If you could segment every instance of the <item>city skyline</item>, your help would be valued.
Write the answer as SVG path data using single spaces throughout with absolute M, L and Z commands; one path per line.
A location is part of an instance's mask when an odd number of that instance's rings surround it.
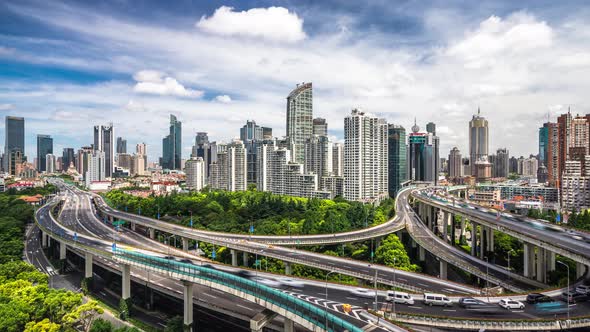
M 552 118 L 571 105 L 573 113 L 588 114 L 582 83 L 588 72 L 588 63 L 583 60 L 588 52 L 583 10 L 572 11 L 570 4 L 507 3 L 487 2 L 476 7 L 451 5 L 442 10 L 436 1 L 390 7 L 375 2 L 360 12 L 352 5 L 297 3 L 281 3 L 281 7 L 255 2 L 228 4 L 179 5 L 161 9 L 149 1 L 132 13 L 131 8 L 114 3 L 88 8 L 72 3 L 48 7 L 39 2 L 8 3 L 0 5 L 1 16 L 11 18 L 2 23 L 3 34 L 0 38 L 0 61 L 12 69 L 0 72 L 3 88 L 0 93 L 2 115 L 18 115 L 28 118 L 26 151 L 34 151 L 36 133 L 47 133 L 54 137 L 56 152 L 70 146 L 84 146 L 90 142 L 86 128 L 91 123 L 112 123 L 131 144 L 144 141 L 151 146 L 149 160 L 156 160 L 160 137 L 155 130 L 172 112 L 185 122 L 183 157 L 188 158 L 195 131 L 207 131 L 212 140 L 229 139 L 239 136 L 235 128 L 249 119 L 275 129 L 275 137 L 285 134 L 284 99 L 297 82 L 313 82 L 315 86 L 314 111 L 330 122 L 329 134 L 339 141 L 343 140 L 343 117 L 353 108 L 358 107 L 407 128 L 411 127 L 415 115 L 420 123 L 436 122 L 443 152 L 456 145 L 462 151 L 467 151 L 464 119 L 474 114 L 478 105 L 490 123 L 490 149 L 507 146 L 517 156 L 537 151 L 531 139 L 550 112 Z M 221 29 L 219 22 L 223 19 L 239 22 L 247 33 Z M 266 23 L 258 31 L 247 30 L 256 14 Z M 272 29 L 273 19 L 279 17 L 286 22 L 281 29 Z M 509 31 L 520 31 L 528 43 L 520 42 Z M 149 44 L 135 37 L 143 33 L 152 35 Z M 86 22 L 104 22 L 89 30 Z M 176 17 L 173 25 L 164 17 Z M 97 56 L 95 49 L 109 50 Z M 237 49 L 241 57 L 232 57 Z M 128 32 L 137 28 L 138 34 Z

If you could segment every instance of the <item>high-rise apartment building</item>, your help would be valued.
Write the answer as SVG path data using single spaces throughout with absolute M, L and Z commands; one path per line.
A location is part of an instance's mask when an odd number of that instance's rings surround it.
M 122 138 L 123 137 L 117 137 L 116 146 L 116 153 L 118 154 L 127 153 L 127 140 Z
M 247 120 L 246 124 L 241 128 L 240 129 L 240 139 L 245 143 L 248 141 L 258 140 L 262 140 L 263 138 L 263 132 L 262 127 L 258 126 L 255 121 Z
M 63 171 L 67 171 L 67 170 L 70 166 L 74 166 L 75 168 L 75 156 L 74 149 L 72 148 L 65 148 L 63 149 L 62 158 L 62 165 Z
M 112 123 L 105 125 L 98 125 L 94 127 L 94 146 L 93 144 L 94 151 L 100 151 L 104 152 L 105 162 L 104 160 L 105 177 L 111 177 L 114 169 L 114 161 L 115 141 L 114 128 Z M 62 166 L 65 168 L 69 167 L 69 163 L 68 165 Z
M 255 121 L 248 120 L 244 126 L 240 130 L 240 138 L 244 144 L 246 148 L 247 152 L 247 178 L 248 184 L 256 184 L 257 168 L 257 148 L 259 144 L 261 144 L 264 139 L 264 129 L 271 129 L 269 128 L 261 127 L 257 125 Z
M 546 123 L 547 127 L 547 134 L 546 157 L 546 165 L 548 174 L 547 174 L 549 185 L 554 187 L 558 185 L 560 176 L 559 167 L 559 132 L 557 123 Z
M 199 191 L 205 186 L 205 171 L 204 162 L 203 158 L 199 157 L 194 157 L 188 160 L 187 160 L 185 164 L 186 184 L 189 189 Z
M 314 118 L 312 122 L 313 122 L 313 129 L 312 131 L 313 135 L 324 136 L 328 136 L 327 121 L 323 118 Z
M 121 153 L 119 154 L 118 155 L 118 164 L 117 166 L 124 169 L 130 170 L 132 166 L 132 155 L 127 153 Z
M 528 158 L 519 157 L 518 162 L 518 174 L 527 177 L 531 177 L 535 178 L 537 177 L 538 165 L 538 160 L 532 156 Z
M 358 109 L 353 109 L 350 116 L 345 117 L 344 135 L 345 139 L 344 148 L 344 176 L 345 180 L 344 197 L 349 200 L 368 202 L 378 201 L 388 196 L 388 132 L 386 121 L 365 113 Z
M 207 184 L 209 182 L 210 174 L 210 166 L 216 159 L 216 142 L 210 142 L 208 136 L 207 132 L 197 132 L 195 139 L 195 144 L 192 149 L 191 157 L 199 157 L 203 158 L 205 165 L 205 180 Z
M 472 167 L 471 175 L 476 176 L 476 161 L 481 161 L 483 156 L 487 159 L 489 153 L 488 149 L 489 145 L 489 138 L 488 121 L 480 114 L 480 110 L 478 107 L 478 115 L 473 115 L 472 119 L 469 123 L 469 135 L 470 157 L 470 163 Z
M 211 169 L 210 182 L 211 187 L 215 189 L 220 189 L 230 191 L 243 191 L 247 190 L 247 151 L 242 141 L 238 140 L 234 140 L 232 143 L 226 144 L 217 144 L 217 158 L 210 166 Z
M 12 175 L 16 175 L 16 165 L 25 161 L 26 161 L 25 152 L 25 121 L 23 117 L 5 116 L 5 142 L 3 164 L 4 171 Z
M 77 155 L 77 160 L 76 167 L 78 174 L 82 175 L 85 178 L 87 172 L 89 168 L 89 160 L 92 155 L 93 149 L 91 146 L 86 146 L 78 150 Z
M 457 147 L 453 147 L 449 152 L 448 163 L 448 179 L 457 179 L 463 177 L 462 160 L 462 156 L 459 149 Z
M 44 170 L 47 174 L 51 174 L 56 172 L 56 159 L 55 155 L 51 154 L 46 154 L 45 159 L 44 157 L 45 163 L 45 170 Z
M 163 149 L 161 165 L 163 169 L 176 170 L 181 170 L 182 150 L 182 124 L 175 116 L 171 114 L 170 116 L 169 129 L 169 133 L 163 140 Z
M 561 193 L 562 209 L 565 211 L 574 211 L 578 212 L 590 208 L 590 156 L 586 155 L 583 162 L 579 160 L 569 160 L 565 162 L 565 166 L 561 184 Z
M 401 183 L 407 180 L 407 157 L 406 134 L 405 128 L 403 126 L 392 124 L 388 124 L 388 191 L 390 197 L 395 197 L 401 188 Z
M 507 178 L 509 175 L 509 162 L 510 158 L 509 155 L 509 151 L 506 147 L 497 149 L 493 167 L 493 177 L 502 178 Z
M 408 136 L 407 165 L 408 166 L 407 171 L 408 179 L 415 181 L 433 182 L 436 186 L 438 182 L 438 167 L 439 160 L 437 151 L 439 142 L 438 137 L 428 133 L 420 132 L 420 127 L 415 123 L 412 129 L 412 133 Z
M 309 139 L 313 133 L 313 104 L 312 83 L 301 83 L 288 95 L 287 100 L 286 132 L 289 143 L 290 149 L 293 155 L 293 161 L 299 163 L 303 163 L 305 156 L 304 146 L 307 139 Z
M 344 173 L 343 171 L 344 157 L 344 146 L 342 143 L 334 142 L 336 143 L 332 143 L 332 175 L 335 176 L 342 177 Z
M 49 154 L 53 154 L 53 140 L 50 135 L 37 135 L 37 163 L 36 167 L 39 172 L 43 172 L 47 171 L 46 166 L 47 165 L 46 160 L 46 156 Z
M 332 145 L 327 136 L 312 135 L 305 143 L 305 155 L 304 172 L 317 174 L 319 178 L 325 177 L 331 175 L 333 169 L 332 160 Z
M 94 150 L 89 157 L 88 162 L 88 169 L 85 176 L 85 183 L 88 188 L 94 182 L 98 182 L 105 181 L 106 177 L 106 169 L 105 152 L 100 150 Z

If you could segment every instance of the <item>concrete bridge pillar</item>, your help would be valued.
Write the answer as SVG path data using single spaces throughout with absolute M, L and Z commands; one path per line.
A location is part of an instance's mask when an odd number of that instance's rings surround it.
M 85 254 L 85 268 L 84 277 L 87 278 L 92 278 L 93 274 L 93 256 L 91 253 L 87 252 Z
M 534 274 L 533 268 L 534 258 L 534 246 L 531 244 L 525 242 L 523 245 L 524 252 L 523 256 L 524 260 L 523 269 L 523 273 L 525 277 L 532 278 Z
M 295 331 L 294 326 L 294 322 L 291 320 L 287 318 L 284 318 L 284 332 L 293 332 Z
M 425 261 L 425 249 L 422 247 L 420 246 L 418 247 L 419 251 L 419 260 L 421 261 Z
M 182 238 L 182 243 L 183 251 L 188 251 L 189 249 L 189 239 L 187 238 Z
M 414 239 L 410 237 L 410 243 L 412 248 L 416 248 L 417 244 Z
M 60 242 L 59 245 L 60 248 L 59 257 L 60 260 L 65 260 L 66 258 L 66 246 L 65 242 Z
M 536 250 L 536 280 L 540 282 L 545 283 L 546 281 L 546 266 L 545 249 L 541 248 L 542 247 L 537 247 Z
M 493 252 L 494 250 L 495 243 L 494 242 L 494 231 L 492 228 L 488 227 L 487 230 L 487 239 L 488 237 L 487 246 L 487 251 L 489 252 Z
M 187 281 L 183 281 L 183 291 L 184 313 L 184 318 L 183 320 L 185 329 L 183 331 L 193 332 L 193 284 Z
M 130 223 L 130 228 L 132 231 L 136 231 L 136 224 L 134 223 Z
M 150 239 L 154 239 L 155 237 L 155 229 L 151 228 L 149 228 L 149 235 Z
M 464 243 L 465 231 L 466 223 L 466 219 L 465 217 L 461 217 L 460 228 L 460 238 L 459 236 L 460 243 Z
M 46 248 L 48 245 L 47 241 L 47 237 L 48 237 L 46 233 L 42 231 L 41 233 L 42 247 L 42 248 Z
M 109 216 L 108 219 L 111 224 L 112 224 L 114 220 L 113 216 Z
M 448 265 L 446 261 L 440 260 L 439 263 L 440 268 L 439 269 L 439 278 L 442 279 L 447 279 L 447 271 Z
M 577 279 L 582 277 L 586 272 L 586 268 L 587 268 L 584 264 L 576 262 L 576 277 Z
M 442 222 L 442 229 L 443 239 L 446 243 L 448 240 L 448 226 L 450 213 L 446 212 L 443 211 Z
M 285 273 L 286 275 L 290 275 L 292 274 L 292 270 L 290 269 L 292 269 L 291 264 L 290 262 L 284 262 L 285 269 Z
M 396 234 L 396 235 L 400 241 L 400 242 L 403 241 L 403 233 L 402 231 L 398 231 Z
M 472 256 L 476 256 L 477 240 L 477 224 L 473 222 L 471 222 L 471 254 Z
M 548 250 L 545 251 L 546 263 L 546 268 L 547 272 L 549 272 L 554 271 L 556 267 L 555 258 L 555 253 Z
M 232 266 L 238 266 L 237 259 L 237 254 L 236 250 L 232 249 L 230 251 L 231 256 L 231 260 Z
M 122 299 L 126 300 L 126 299 L 130 298 L 130 265 L 126 264 L 121 265 L 122 283 L 122 296 L 121 294 Z
M 243 265 L 247 267 L 248 265 L 248 254 L 247 252 L 243 252 L 242 259 L 243 257 Z

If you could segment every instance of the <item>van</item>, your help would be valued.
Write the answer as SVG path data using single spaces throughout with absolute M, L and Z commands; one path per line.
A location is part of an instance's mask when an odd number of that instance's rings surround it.
M 580 285 L 576 287 L 575 291 L 582 294 L 590 295 L 590 285 Z
M 388 302 L 392 302 L 405 304 L 412 305 L 414 304 L 414 299 L 408 293 L 396 291 L 389 291 L 387 292 L 386 301 Z
M 424 297 L 423 301 L 425 305 L 430 305 L 430 306 L 434 305 L 443 306 L 452 306 L 452 303 L 450 299 L 446 296 L 441 294 L 425 293 L 424 292 Z

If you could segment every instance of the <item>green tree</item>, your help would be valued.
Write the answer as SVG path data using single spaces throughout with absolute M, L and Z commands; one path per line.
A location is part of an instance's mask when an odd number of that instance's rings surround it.
M 25 327 L 24 332 L 56 332 L 60 331 L 61 327 L 60 325 L 52 322 L 48 319 L 46 318 L 41 321 L 37 322 L 31 322 L 27 323 Z
M 101 318 L 97 318 L 93 323 L 89 331 L 92 332 L 112 332 L 113 328 L 111 322 Z
M 375 262 L 408 271 L 418 271 L 419 267 L 411 262 L 403 245 L 399 239 L 395 234 L 391 234 L 384 238 L 375 253 Z
M 80 330 L 85 331 L 89 331 L 95 318 L 101 314 L 105 312 L 98 304 L 98 302 L 91 300 L 79 306 L 69 313 L 64 316 L 63 319 L 64 324 L 68 326 L 75 327 Z
M 168 321 L 166 327 L 164 331 L 167 332 L 183 332 L 184 330 L 184 324 L 183 317 L 179 316 L 175 316 Z

